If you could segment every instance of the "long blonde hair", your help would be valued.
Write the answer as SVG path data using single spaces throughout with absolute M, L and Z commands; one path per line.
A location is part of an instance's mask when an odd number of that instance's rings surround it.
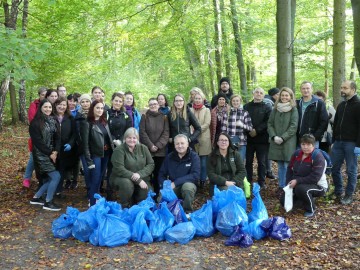
M 274 108 L 277 109 L 278 102 L 279 103 L 281 103 L 281 94 L 282 92 L 286 92 L 289 93 L 290 97 L 291 97 L 290 102 L 291 107 L 296 107 L 297 105 L 296 106 L 295 96 L 293 90 L 287 87 L 282 87 L 280 90 L 279 94 L 279 98 L 278 99 L 275 103 Z
M 187 107 L 185 103 L 185 99 L 183 95 L 179 93 L 175 95 L 173 100 L 173 104 L 171 108 L 171 120 L 175 120 L 177 117 L 177 109 L 175 105 L 175 101 L 176 97 L 180 97 L 182 98 L 184 103 L 183 106 L 181 113 L 180 111 L 180 116 L 185 120 L 187 120 Z

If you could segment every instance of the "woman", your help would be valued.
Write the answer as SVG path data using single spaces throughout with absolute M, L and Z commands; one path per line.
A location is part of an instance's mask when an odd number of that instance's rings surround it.
M 227 124 L 228 115 L 230 110 L 230 106 L 226 103 L 226 95 L 222 93 L 219 93 L 216 98 L 215 101 L 216 106 L 215 108 L 211 110 L 211 121 L 210 128 L 211 138 L 211 142 L 212 146 L 216 146 L 215 144 L 215 140 L 217 139 L 219 135 L 222 131 L 222 127 Z
M 211 107 L 210 105 L 205 98 L 205 95 L 201 89 L 197 87 L 194 87 L 190 90 L 189 95 L 190 93 L 189 100 L 188 105 L 187 103 L 188 108 L 192 108 L 194 101 L 195 96 L 196 94 L 200 94 L 204 97 L 204 101 L 203 102 L 205 107 L 210 109 Z
M 179 134 L 185 134 L 189 141 L 190 147 L 195 147 L 193 146 L 197 143 L 197 139 L 201 132 L 201 127 L 193 113 L 185 105 L 185 100 L 183 94 L 176 94 L 173 101 L 173 105 L 171 109 L 171 114 L 169 120 L 170 135 L 169 142 L 169 152 L 173 151 L 174 148 L 173 143 L 173 138 Z M 191 134 L 190 126 L 194 127 L 193 128 L 193 132 Z
M 136 128 L 139 133 L 139 129 L 141 118 L 141 116 L 139 112 L 135 107 L 135 103 L 134 96 L 132 93 L 133 92 L 126 92 L 125 95 L 125 107 L 126 111 L 130 117 L 132 122 L 132 126 Z
M 305 210 L 304 217 L 312 217 L 315 213 L 315 208 L 314 197 L 324 196 L 328 187 L 325 172 L 326 166 L 326 162 L 324 157 L 320 151 L 316 149 L 317 153 L 313 153 L 315 149 L 315 137 L 310 134 L 306 134 L 301 137 L 300 141 L 301 149 L 296 151 L 292 156 L 289 163 L 286 174 L 286 184 L 293 188 L 294 196 L 294 205 L 297 202 L 301 202 Z M 284 204 L 284 194 L 281 198 L 281 203 Z
M 111 109 L 108 110 L 108 119 L 110 134 L 111 132 L 113 142 L 115 147 L 121 145 L 125 131 L 132 126 L 132 122 L 130 116 L 126 112 L 124 106 L 124 98 L 123 94 L 119 93 L 115 93 L 112 95 L 111 102 L 112 104 Z M 109 180 L 112 170 L 112 165 L 111 161 L 112 151 L 110 151 L 109 161 L 108 164 L 106 180 L 107 182 L 106 188 L 107 198 L 108 201 L 112 200 L 112 189 Z
M 113 165 L 113 170 L 110 179 L 110 184 L 119 197 L 120 204 L 124 207 L 130 207 L 134 204 L 146 199 L 148 192 L 151 188 L 150 180 L 150 176 L 154 168 L 154 162 L 148 149 L 146 146 L 139 143 L 139 136 L 137 130 L 132 127 L 127 130 L 124 135 L 124 143 L 122 144 L 114 150 L 111 161 Z
M 192 107 L 190 110 L 195 116 L 197 120 L 201 127 L 201 132 L 198 138 L 199 143 L 195 145 L 195 150 L 200 158 L 201 171 L 200 176 L 200 186 L 203 187 L 206 181 L 207 176 L 207 172 L 206 168 L 207 164 L 207 158 L 210 153 L 212 149 L 211 144 L 210 128 L 211 116 L 210 110 L 204 105 L 205 98 L 201 91 L 194 95 Z
M 214 184 L 221 190 L 226 190 L 230 186 L 236 185 L 244 190 L 244 179 L 246 175 L 244 164 L 239 153 L 231 143 L 231 139 L 229 135 L 225 133 L 220 133 L 216 140 L 216 145 L 209 157 L 207 170 L 210 183 L 210 195 L 212 196 L 214 193 Z
M 242 100 L 240 95 L 235 94 L 230 98 L 230 102 L 231 106 L 227 122 L 222 126 L 222 131 L 228 134 L 231 138 L 232 143 L 238 148 L 241 157 L 244 163 L 245 161 L 247 140 L 247 133 L 251 131 L 253 128 L 250 116 L 248 112 L 241 107 L 241 102 Z
M 29 129 L 30 136 L 33 144 L 33 156 L 35 169 L 44 181 L 40 188 L 30 202 L 30 204 L 39 205 L 43 205 L 43 209 L 53 211 L 59 211 L 62 209 L 53 202 L 53 197 L 60 180 L 60 174 L 56 169 L 55 165 L 60 148 L 60 137 L 58 131 L 58 125 L 52 114 L 53 110 L 52 104 L 46 99 L 45 99 L 40 102 L 38 110 L 35 115 L 34 119 L 31 121 Z M 46 192 L 46 199 L 45 201 L 40 197 Z
M 157 99 L 159 106 L 159 111 L 163 114 L 168 116 L 170 113 L 170 107 L 168 106 L 168 102 L 167 98 L 165 94 L 160 94 L 162 93 L 158 94 Z
M 103 89 L 98 86 L 94 86 L 91 91 L 92 97 L 92 101 L 96 100 L 102 102 L 104 106 L 104 111 L 106 112 L 110 109 L 108 105 L 105 104 L 105 93 Z
M 87 118 L 88 124 L 88 131 L 85 130 L 85 137 L 87 133 L 88 138 L 84 140 L 88 142 L 87 144 L 83 145 L 84 149 L 84 154 L 86 158 L 87 163 L 87 167 L 89 170 L 89 181 L 90 179 L 89 192 L 90 206 L 94 205 L 96 201 L 93 194 L 100 192 L 100 186 L 106 170 L 108 161 L 109 160 L 110 152 L 114 147 L 111 134 L 105 116 L 104 106 L 101 101 L 95 100 L 91 104 Z
M 151 176 L 151 182 L 154 188 L 157 197 L 159 195 L 160 187 L 159 189 L 158 177 L 159 171 L 163 161 L 166 155 L 167 146 L 169 138 L 169 124 L 167 116 L 162 114 L 159 110 L 159 105 L 157 99 L 154 98 L 150 98 L 148 104 L 150 109 L 144 114 L 142 116 L 140 124 L 140 142 L 148 147 L 154 161 L 155 166 L 153 172 Z
M 79 160 L 77 155 L 76 144 L 76 132 L 75 121 L 68 109 L 67 103 L 67 99 L 64 97 L 60 97 L 54 102 L 55 110 L 55 118 L 59 124 L 60 130 L 61 145 L 60 150 L 57 161 L 58 167 L 61 177 L 59 184 L 56 191 L 56 195 L 61 197 L 61 192 L 63 191 L 63 187 L 64 179 L 67 178 L 66 185 L 67 188 L 70 188 L 71 184 L 74 188 L 77 186 L 77 174 L 73 180 L 73 183 L 71 183 L 70 178 L 70 172 L 73 172 L 74 167 L 78 168 Z
M 57 90 L 53 89 L 48 89 L 46 93 L 45 97 L 51 104 L 55 104 L 54 103 L 58 98 L 58 94 Z
M 278 167 L 278 173 L 279 193 L 284 188 L 286 180 L 286 172 L 289 160 L 296 148 L 297 135 L 296 137 L 298 122 L 298 115 L 294 93 L 290 88 L 284 87 L 280 90 L 280 98 L 275 103 L 274 108 L 271 113 L 268 122 L 268 130 L 270 146 L 269 149 L 268 158 L 271 160 L 277 161 Z

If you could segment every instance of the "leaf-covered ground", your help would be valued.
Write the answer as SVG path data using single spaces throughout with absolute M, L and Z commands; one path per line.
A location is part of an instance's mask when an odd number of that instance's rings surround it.
M 359 191 L 356 196 L 356 201 L 350 206 L 343 206 L 332 201 L 323 199 L 317 201 L 318 208 L 316 217 L 312 219 L 304 218 L 302 209 L 286 214 L 276 199 L 276 181 L 269 182 L 268 189 L 261 194 L 270 216 L 284 216 L 292 231 L 293 237 L 288 241 L 280 242 L 269 238 L 256 242 L 249 248 L 228 247 L 224 245 L 225 237 L 219 234 L 209 238 L 195 238 L 186 245 L 171 244 L 164 242 L 145 245 L 133 242 L 125 246 L 113 248 L 95 247 L 88 243 L 83 243 L 74 239 L 60 240 L 53 237 L 51 231 L 51 222 L 66 210 L 66 206 L 71 205 L 82 211 L 86 209 L 85 189 L 82 178 L 80 187 L 74 191 L 67 191 L 65 199 L 58 201 L 64 208 L 61 212 L 53 213 L 29 204 L 29 200 L 32 196 L 36 187 L 35 180 L 30 190 L 23 190 L 22 185 L 22 177 L 28 157 L 27 144 L 27 126 L 5 128 L 0 137 L 0 269 L 357 269 L 360 258 L 360 230 Z M 204 190 L 199 192 L 196 204 L 198 208 L 210 197 Z M 248 211 L 252 205 L 248 202 Z

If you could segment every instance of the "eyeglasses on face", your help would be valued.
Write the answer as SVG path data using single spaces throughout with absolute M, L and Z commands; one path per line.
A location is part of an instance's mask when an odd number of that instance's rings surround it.
M 173 102 L 179 102 L 177 103 L 181 102 L 184 102 L 184 100 L 176 100 Z

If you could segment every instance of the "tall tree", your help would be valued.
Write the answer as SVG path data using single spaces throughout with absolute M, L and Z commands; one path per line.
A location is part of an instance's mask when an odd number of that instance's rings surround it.
M 228 34 L 226 20 L 225 21 L 226 15 L 226 11 L 225 7 L 224 0 L 220 0 L 221 20 L 221 26 L 223 42 L 223 51 L 225 66 L 225 73 L 227 78 L 228 76 L 231 80 L 231 67 L 230 52 L 228 38 L 227 39 Z
M 221 27 L 222 29 L 221 22 L 221 17 L 220 4 L 219 0 L 213 0 L 214 15 L 215 17 L 214 27 L 215 31 L 214 30 L 215 35 L 214 39 L 215 47 L 215 54 L 216 70 L 217 82 L 219 82 L 222 76 L 222 37 L 221 33 L 222 33 Z
M 360 34 L 359 36 L 360 30 L 360 1 L 358 0 L 351 0 L 352 10 L 353 15 L 354 35 L 353 34 L 354 42 L 354 54 L 358 71 L 360 75 Z
M 346 10 L 346 0 L 334 0 L 334 5 L 333 28 L 333 101 L 335 108 L 340 102 L 340 88 L 341 84 L 345 79 L 345 46 L 346 16 L 345 12 Z
M 238 18 L 236 6 L 236 1 L 234 0 L 230 0 L 231 16 L 232 14 L 231 18 L 235 40 L 235 52 L 237 61 L 237 65 L 239 73 L 240 83 L 241 92 L 243 97 L 247 98 L 247 91 L 246 72 L 242 49 L 242 44 L 240 36 L 240 32 Z
M 292 87 L 292 79 L 293 81 L 292 72 L 292 54 L 293 56 L 292 47 L 292 33 L 291 31 L 292 27 L 292 23 L 291 19 L 292 9 L 291 0 L 277 0 L 276 20 L 277 34 L 277 79 L 276 84 L 278 88 L 286 86 L 288 87 Z

